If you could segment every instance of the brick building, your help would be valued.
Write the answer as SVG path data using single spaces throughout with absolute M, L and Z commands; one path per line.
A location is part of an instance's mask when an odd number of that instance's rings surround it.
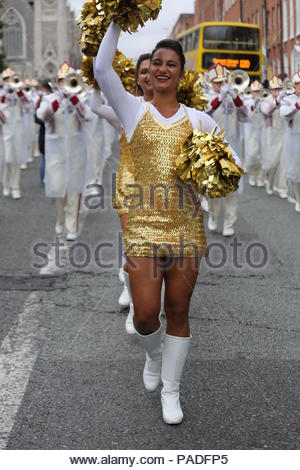
M 265 74 L 268 70 L 269 79 L 271 74 L 286 74 L 290 76 L 300 69 L 300 0 L 195 0 L 195 12 L 192 23 L 196 24 L 205 21 L 241 21 L 261 25 L 263 33 L 263 42 L 265 59 Z M 181 21 L 181 31 L 190 27 L 192 19 L 189 17 L 189 22 L 186 26 Z
M 244 22 L 260 24 L 263 30 L 264 46 L 266 50 L 266 55 L 272 72 L 278 74 L 285 73 L 290 76 L 300 69 L 300 0 L 250 0 L 242 1 L 242 18 Z M 225 0 L 223 16 L 225 21 L 238 21 L 241 17 L 241 1 Z
M 195 24 L 194 19 L 194 15 L 193 13 L 190 13 L 186 14 L 181 14 L 178 19 L 174 26 L 171 34 L 170 37 L 174 38 L 179 34 L 184 31 L 190 28 Z

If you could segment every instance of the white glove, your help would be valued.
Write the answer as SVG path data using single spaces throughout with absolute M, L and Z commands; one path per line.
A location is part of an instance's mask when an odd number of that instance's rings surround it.
M 224 84 L 221 89 L 220 96 L 220 100 L 223 101 L 224 101 L 224 100 L 226 96 L 229 92 L 230 86 L 228 84 Z
M 237 97 L 237 94 L 233 87 L 230 87 L 228 92 L 230 96 L 234 99 Z

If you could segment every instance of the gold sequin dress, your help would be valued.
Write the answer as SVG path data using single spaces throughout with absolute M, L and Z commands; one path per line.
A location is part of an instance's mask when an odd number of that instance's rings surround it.
M 126 137 L 124 130 L 123 129 L 120 141 L 120 161 L 118 169 L 116 178 L 116 182 L 115 197 L 113 206 L 117 211 L 120 218 L 123 215 L 128 214 L 129 210 L 129 201 L 132 190 L 130 185 L 135 184 L 134 173 L 134 167 L 130 150 Z
M 152 115 L 148 104 L 145 113 L 138 124 L 129 143 L 129 147 L 132 158 L 135 187 L 130 188 L 131 195 L 126 230 L 124 234 L 124 250 L 127 256 L 144 257 L 187 257 L 202 256 L 206 250 L 206 239 L 201 208 L 194 186 L 180 181 L 176 173 L 176 158 L 179 152 L 180 146 L 193 131 L 193 127 L 186 112 L 185 118 L 169 126 L 165 126 Z

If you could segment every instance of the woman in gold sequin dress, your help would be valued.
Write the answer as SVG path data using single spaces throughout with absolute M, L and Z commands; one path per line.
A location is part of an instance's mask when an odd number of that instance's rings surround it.
M 200 120 L 204 130 L 211 132 L 216 124 L 208 115 L 179 104 L 176 95 L 177 87 L 184 69 L 185 61 L 181 45 L 175 41 L 165 40 L 157 45 L 151 56 L 150 75 L 154 95 L 151 103 L 143 103 L 126 92 L 112 66 L 121 28 L 112 22 L 101 44 L 95 64 L 95 76 L 110 104 L 122 122 L 133 160 L 135 184 L 124 237 L 125 251 L 128 258 L 130 282 L 134 306 L 134 324 L 140 340 L 146 351 L 146 361 L 143 374 L 145 388 L 149 391 L 155 390 L 162 380 L 161 402 L 164 421 L 169 424 L 179 424 L 183 418 L 179 397 L 179 388 L 191 338 L 188 318 L 190 301 L 197 278 L 200 259 L 206 249 L 206 240 L 199 200 L 192 186 L 180 182 L 176 174 L 176 160 L 180 147 L 195 127 L 200 129 Z M 165 334 L 159 319 L 161 288 L 164 279 L 166 288 L 165 296 L 166 328 Z
M 125 232 L 129 209 L 130 195 L 131 195 L 130 186 L 135 183 L 134 174 L 134 168 L 131 154 L 124 130 L 122 130 L 120 141 L 120 161 L 116 177 L 116 182 L 115 195 L 113 205 L 117 211 L 120 219 L 121 226 L 123 234 Z M 136 65 L 136 91 L 135 95 L 140 97 L 140 99 L 146 102 L 151 101 L 153 97 L 153 90 L 149 78 L 150 59 L 151 54 L 141 54 Z M 137 334 L 133 324 L 134 307 L 133 306 L 129 278 L 126 266 L 121 266 L 119 277 L 124 286 L 123 290 L 119 298 L 119 306 L 124 307 L 129 306 L 129 312 L 125 324 L 126 333 L 131 334 Z M 111 107 L 103 104 L 100 91 L 94 91 L 92 95 L 91 104 L 92 111 L 103 118 L 108 119 L 110 123 L 120 130 L 122 126 L 119 119 Z

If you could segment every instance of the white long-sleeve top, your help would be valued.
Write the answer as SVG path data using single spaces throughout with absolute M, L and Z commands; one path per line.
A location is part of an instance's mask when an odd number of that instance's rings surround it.
M 260 106 L 260 110 L 264 118 L 264 124 L 266 128 L 271 127 L 277 130 L 281 134 L 283 134 L 285 129 L 282 125 L 282 121 L 280 117 L 280 103 L 274 96 L 270 95 L 266 98 L 261 100 Z
M 71 101 L 65 98 L 63 100 L 57 93 L 53 93 L 45 96 L 42 101 L 40 106 L 37 111 L 37 118 L 41 120 L 45 123 L 46 127 L 46 132 L 51 133 L 55 132 L 55 122 L 57 117 L 62 115 L 67 112 L 68 114 L 73 115 L 75 125 L 74 126 L 74 131 L 77 132 L 81 130 L 81 123 L 91 120 L 94 117 L 89 107 L 82 103 L 82 101 L 78 98 L 77 104 L 72 104 Z
M 109 28 L 102 41 L 95 61 L 94 68 L 95 77 L 102 91 L 123 125 L 127 140 L 130 141 L 139 122 L 146 111 L 148 103 L 142 102 L 138 97 L 134 97 L 125 90 L 118 75 L 114 70 L 112 65 L 121 30 L 118 25 L 112 23 Z M 171 125 L 183 119 L 186 111 L 193 127 L 200 130 L 202 122 L 203 131 L 211 132 L 217 125 L 213 119 L 205 113 L 180 105 L 178 110 L 172 117 L 167 118 L 160 114 L 158 110 L 150 103 L 150 111 L 153 116 L 165 126 Z M 231 149 L 237 164 L 241 165 L 240 161 L 233 149 Z
M 291 95 L 288 95 L 282 99 L 280 109 L 280 116 L 285 119 L 289 121 L 292 121 L 290 123 L 290 127 L 293 127 L 293 121 L 296 117 L 300 116 L 299 112 L 300 108 L 300 97 L 295 94 Z
M 91 111 L 96 114 L 101 118 L 106 119 L 119 133 L 121 130 L 121 124 L 120 120 L 114 111 L 111 106 L 109 106 L 99 90 L 93 90 L 90 99 L 90 103 Z

